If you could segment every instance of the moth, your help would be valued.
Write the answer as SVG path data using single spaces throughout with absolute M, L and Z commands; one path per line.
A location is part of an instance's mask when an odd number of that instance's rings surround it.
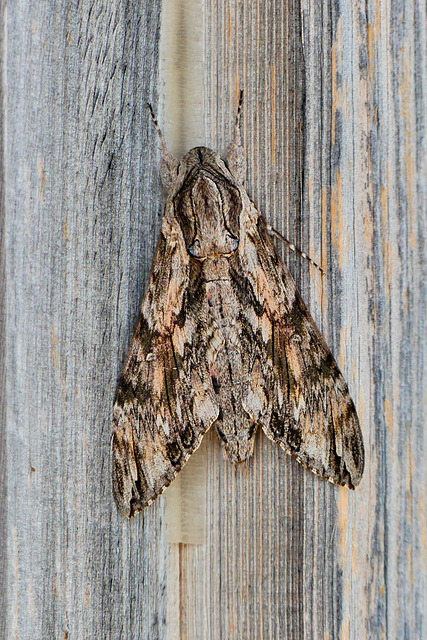
M 364 448 L 358 417 L 343 376 L 276 249 L 266 221 L 250 199 L 244 187 L 245 161 L 240 129 L 241 99 L 232 139 L 225 161 L 212 149 L 201 147 L 192 148 L 179 163 L 168 151 L 163 137 L 152 112 L 161 145 L 161 175 L 166 194 L 164 217 L 149 279 L 115 398 L 112 440 L 113 493 L 119 509 L 129 518 L 152 503 L 174 479 L 211 427 L 215 428 L 229 460 L 239 464 L 252 456 L 256 432 L 260 426 L 268 438 L 313 472 L 334 483 L 353 489 L 360 482 L 364 466 Z

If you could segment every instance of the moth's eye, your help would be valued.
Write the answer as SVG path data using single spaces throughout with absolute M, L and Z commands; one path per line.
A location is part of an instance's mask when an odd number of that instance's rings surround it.
M 296 332 L 295 332 L 289 337 L 290 341 L 296 344 L 300 344 L 302 341 L 301 335 L 300 335 Z
M 220 437 L 225 441 L 226 441 L 226 437 L 224 433 L 220 427 L 218 426 L 218 422 L 216 425 L 217 431 Z
M 227 234 L 226 238 L 227 246 L 229 249 L 229 251 L 235 251 L 237 248 L 239 244 L 239 242 L 237 238 L 229 234 Z
M 201 257 L 201 245 L 200 241 L 197 237 L 193 242 L 188 248 L 188 252 L 194 257 Z

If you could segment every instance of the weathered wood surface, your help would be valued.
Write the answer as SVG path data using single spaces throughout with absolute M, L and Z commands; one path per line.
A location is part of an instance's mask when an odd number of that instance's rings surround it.
M 6 396 L 5 392 L 6 376 L 5 348 L 6 344 L 6 291 L 5 260 L 6 256 L 5 247 L 5 167 L 4 163 L 5 129 L 5 83 L 0 81 L 0 391 L 0 530 L 0 603 L 6 603 L 7 593 L 7 584 L 6 580 L 8 559 L 7 552 L 7 512 L 6 508 L 7 498 L 6 470 L 7 466 L 6 447 L 7 436 L 6 431 Z M 5 9 L 4 4 L 0 2 L 0 60 L 4 61 L 5 45 L 5 36 L 4 23 Z M 2 605 L 4 612 L 0 616 L 0 638 L 6 638 L 6 607 Z
M 109 443 L 112 398 L 148 273 L 162 210 L 158 144 L 144 105 L 148 99 L 157 106 L 160 3 L 15 1 L 1 12 L 3 66 L 1 95 L 6 97 L 0 130 L 4 159 L 1 179 L 4 238 L 6 325 L 0 324 L 6 343 L 6 382 L 1 391 L 6 410 L 1 433 L 0 478 L 6 477 L 0 527 L 7 535 L 7 603 L 0 608 L 0 630 L 7 638 L 194 639 L 426 638 L 427 632 L 426 462 L 426 368 L 427 84 L 426 9 L 423 0 L 330 1 L 244 3 L 206 0 L 204 16 L 206 143 L 224 151 L 241 85 L 245 89 L 244 135 L 248 153 L 248 191 L 268 219 L 327 269 L 326 279 L 293 256 L 286 256 L 309 307 L 338 359 L 358 408 L 366 445 L 366 474 L 355 493 L 334 487 L 309 473 L 260 436 L 247 468 L 234 470 L 223 458 L 217 438 L 207 435 L 206 540 L 201 546 L 171 545 L 164 540 L 164 497 L 130 522 L 119 516 L 111 497 Z M 303 34 L 305 71 L 299 33 Z M 306 153 L 302 170 L 303 130 Z

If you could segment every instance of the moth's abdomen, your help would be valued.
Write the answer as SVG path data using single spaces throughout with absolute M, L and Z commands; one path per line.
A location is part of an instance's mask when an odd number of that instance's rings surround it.
M 265 398 L 261 399 L 255 398 L 257 385 L 254 381 L 254 374 L 258 378 L 257 356 L 253 341 L 247 339 L 250 328 L 244 326 L 246 319 L 242 317 L 241 309 L 232 286 L 232 280 L 224 273 L 214 280 L 212 271 L 206 283 L 206 294 L 209 312 L 213 321 L 207 353 L 211 378 L 216 400 L 219 406 L 219 414 L 215 425 L 229 459 L 233 462 L 243 462 L 252 455 L 257 425 L 265 404 Z

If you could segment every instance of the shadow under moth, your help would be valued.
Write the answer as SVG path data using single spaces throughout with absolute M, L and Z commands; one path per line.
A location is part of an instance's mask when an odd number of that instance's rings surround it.
M 161 177 L 167 195 L 162 226 L 146 291 L 115 397 L 112 440 L 113 490 L 118 507 L 128 518 L 147 506 L 164 491 L 200 444 L 204 435 L 214 425 L 229 460 L 238 464 L 251 456 L 258 427 L 274 442 L 315 473 L 336 484 L 353 488 L 360 482 L 364 465 L 364 447 L 356 410 L 341 372 L 305 305 L 288 270 L 278 254 L 265 219 L 251 201 L 243 185 L 245 177 L 245 160 L 240 131 L 241 100 L 232 140 L 225 161 L 215 151 L 202 147 L 193 148 L 179 163 L 169 152 L 153 114 L 161 145 Z

